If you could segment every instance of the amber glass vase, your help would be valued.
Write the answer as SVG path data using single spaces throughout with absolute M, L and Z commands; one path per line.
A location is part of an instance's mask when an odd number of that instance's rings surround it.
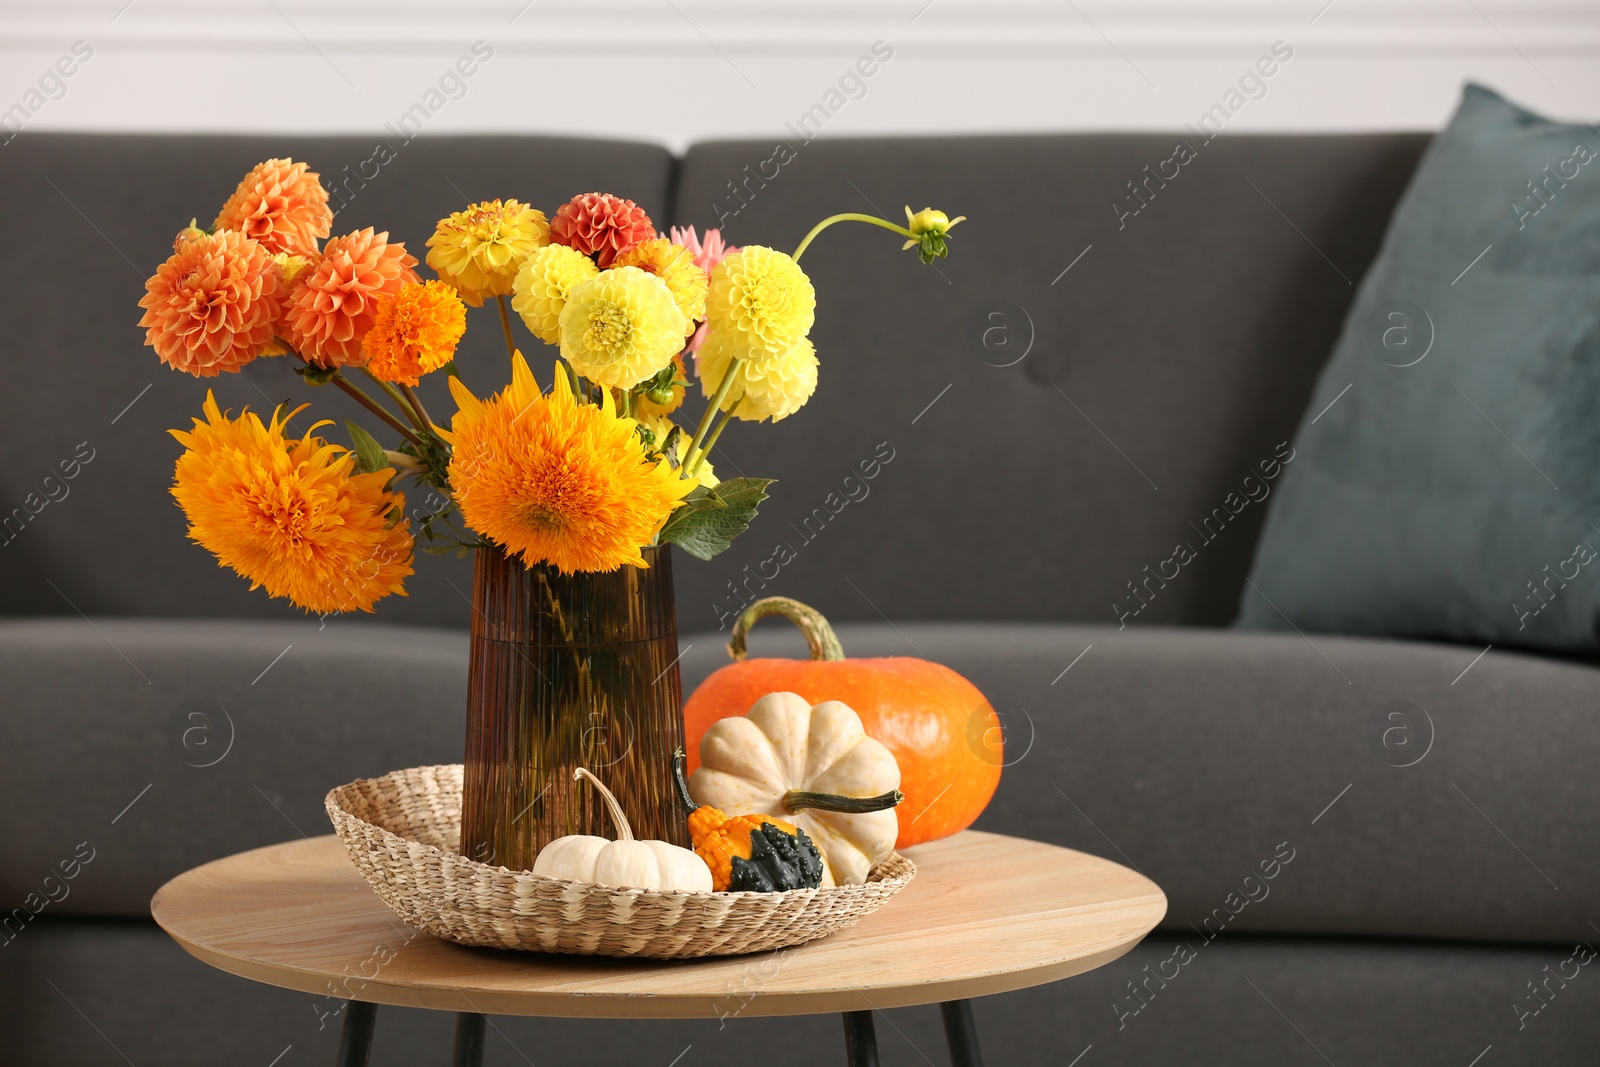
M 685 817 L 672 784 L 672 754 L 684 737 L 670 546 L 644 549 L 648 569 L 625 566 L 614 572 L 563 574 L 549 566 L 527 566 L 498 547 L 477 549 L 466 732 L 461 852 L 467 857 L 513 869 L 530 869 L 541 847 L 556 838 L 574 833 L 614 837 L 616 832 L 595 789 L 572 778 L 575 767 L 587 767 L 616 794 L 638 837 L 689 845 Z

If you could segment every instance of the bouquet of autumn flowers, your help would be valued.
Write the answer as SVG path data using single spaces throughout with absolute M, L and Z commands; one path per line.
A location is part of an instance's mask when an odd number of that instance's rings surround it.
M 546 563 L 566 573 L 646 566 L 641 547 L 674 542 L 701 559 L 716 555 L 747 527 L 771 480 L 717 478 L 708 456 L 729 420 L 778 421 L 801 409 L 817 387 L 819 361 L 810 339 L 816 293 L 797 262 L 814 236 L 836 221 L 865 221 L 900 233 L 926 263 L 945 254 L 952 220 L 932 209 L 907 214 L 907 226 L 853 213 L 819 222 L 791 256 L 764 246 L 728 247 L 717 230 L 672 229 L 663 237 L 639 204 L 604 193 L 579 194 L 549 215 L 515 200 L 482 202 L 439 220 L 425 259 L 438 278 L 424 281 L 404 244 L 368 227 L 334 238 L 327 193 L 307 164 L 274 158 L 248 173 L 208 228 L 185 227 L 140 300 L 147 343 L 168 366 L 203 378 L 239 370 L 259 357 L 289 356 L 307 383 L 341 388 L 400 438 L 389 450 L 361 425 L 346 421 L 350 448 L 316 436 L 326 419 L 295 437 L 287 426 L 305 407 L 231 416 L 209 395 L 191 430 L 170 432 L 183 446 L 171 492 L 189 519 L 189 536 L 242 576 L 310 612 L 368 611 L 384 595 L 403 592 L 416 546 L 400 488 L 410 478 L 445 504 L 417 520 L 425 550 L 464 552 L 493 543 L 531 565 Z M 456 377 L 454 359 L 470 307 L 479 308 L 494 301 L 511 363 L 511 384 L 487 400 L 474 396 Z M 535 338 L 559 349 L 551 388 L 542 390 L 514 341 L 513 312 Z M 447 427 L 432 420 L 415 389 L 424 375 L 443 371 L 457 408 Z M 689 358 L 709 405 L 694 426 L 675 421 L 690 381 Z

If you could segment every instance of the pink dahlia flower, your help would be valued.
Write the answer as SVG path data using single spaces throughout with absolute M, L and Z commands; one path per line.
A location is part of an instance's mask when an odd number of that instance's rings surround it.
M 697 235 L 694 226 L 684 227 L 673 226 L 669 229 L 671 242 L 688 250 L 694 258 L 694 263 L 707 273 L 708 277 L 715 266 L 728 256 L 739 251 L 739 247 L 726 244 L 718 228 L 712 228 L 705 231 L 703 238 Z M 703 321 L 687 343 L 686 350 L 692 353 L 698 351 L 704 340 L 709 326 Z

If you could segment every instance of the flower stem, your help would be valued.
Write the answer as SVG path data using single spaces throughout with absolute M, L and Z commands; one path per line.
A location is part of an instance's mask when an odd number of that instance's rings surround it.
M 696 475 L 699 469 L 705 462 L 724 429 L 734 417 L 734 409 L 729 409 L 723 413 L 715 427 L 705 441 L 700 453 L 693 461 L 688 473 L 692 478 Z
M 412 430 L 380 405 L 361 389 L 344 377 L 342 373 L 336 372 L 329 380 L 378 417 L 393 429 L 399 432 L 421 449 L 423 443 Z
M 584 379 L 580 377 L 568 362 L 558 359 L 559 372 L 563 372 L 567 375 L 572 392 L 579 402 L 588 402 L 590 398 Z
M 425 475 L 430 472 L 431 468 L 416 457 L 408 454 L 392 450 L 385 450 L 385 458 L 403 474 Z
M 414 388 L 406 385 L 401 385 L 400 389 L 402 393 L 410 403 L 413 409 L 421 418 L 424 428 L 431 432 L 434 424 Z
M 714 417 L 729 393 L 742 362 L 739 358 L 733 358 L 730 362 L 716 392 L 701 419 L 684 458 L 683 468 L 686 477 L 694 462 L 700 443 L 704 440 Z
M 363 372 L 393 400 L 397 403 L 401 410 L 417 429 L 425 433 L 430 432 L 430 428 L 419 413 L 414 409 L 405 396 L 392 384 L 378 378 L 363 367 Z
M 508 351 L 508 356 L 514 359 L 516 352 L 515 344 L 513 338 L 506 297 L 500 294 L 497 298 L 499 315 Z
M 914 241 L 918 237 L 908 229 L 875 216 L 858 213 L 843 213 L 826 218 L 817 224 L 805 237 L 790 258 L 798 261 L 813 239 L 825 229 L 838 222 L 851 221 L 867 223 L 887 229 Z

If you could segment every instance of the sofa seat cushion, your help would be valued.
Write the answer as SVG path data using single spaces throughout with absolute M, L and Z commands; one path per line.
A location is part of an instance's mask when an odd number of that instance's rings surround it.
M 322 797 L 334 785 L 408 766 L 461 760 L 467 672 L 467 638 L 462 632 L 335 621 L 273 622 L 73 618 L 0 621 L 0 677 L 6 678 L 6 743 L 0 746 L 0 809 L 14 814 L 0 866 L 0 900 L 39 909 L 33 920 L 8 911 L 6 933 L 48 918 L 76 914 L 148 917 L 150 897 L 162 883 L 188 868 L 244 849 L 331 832 Z
M 1600 803 L 1592 768 L 1600 743 L 1600 671 L 1569 663 L 1465 647 L 1214 631 L 999 624 L 854 624 L 839 629 L 851 655 L 924 655 L 964 673 L 988 695 L 1007 723 L 1009 767 L 979 827 L 1077 847 L 1138 867 L 1168 893 L 1168 929 L 1313 932 L 1532 941 L 1577 939 L 1589 928 L 1579 906 L 1600 891 L 1600 832 L 1589 815 Z M 453 631 L 347 624 L 81 619 L 0 622 L 0 675 L 8 679 L 8 743 L 0 749 L 0 806 L 21 813 L 0 866 L 0 891 L 13 903 L 55 895 L 40 915 L 145 915 L 154 889 L 184 869 L 242 849 L 329 831 L 320 801 L 330 786 L 406 766 L 460 760 L 467 672 L 467 638 Z M 685 635 L 682 667 L 686 691 L 727 659 L 718 633 Z M 797 636 L 768 621 L 753 634 L 753 654 L 804 654 Z
M 840 626 L 844 649 L 852 656 L 919 655 L 950 665 L 987 694 L 1006 724 L 1008 767 L 978 827 L 1077 847 L 1134 866 L 1161 885 L 1169 899 L 1167 930 L 1281 931 L 1525 941 L 1594 938 L 1582 907 L 1600 892 L 1600 783 L 1593 771 L 1600 748 L 1600 672 L 1589 666 L 1510 653 L 1468 647 L 1362 639 L 1159 628 L 1048 625 L 882 623 Z M 726 661 L 725 634 L 686 634 L 685 690 Z M 798 636 L 769 620 L 753 632 L 751 654 L 805 655 Z

